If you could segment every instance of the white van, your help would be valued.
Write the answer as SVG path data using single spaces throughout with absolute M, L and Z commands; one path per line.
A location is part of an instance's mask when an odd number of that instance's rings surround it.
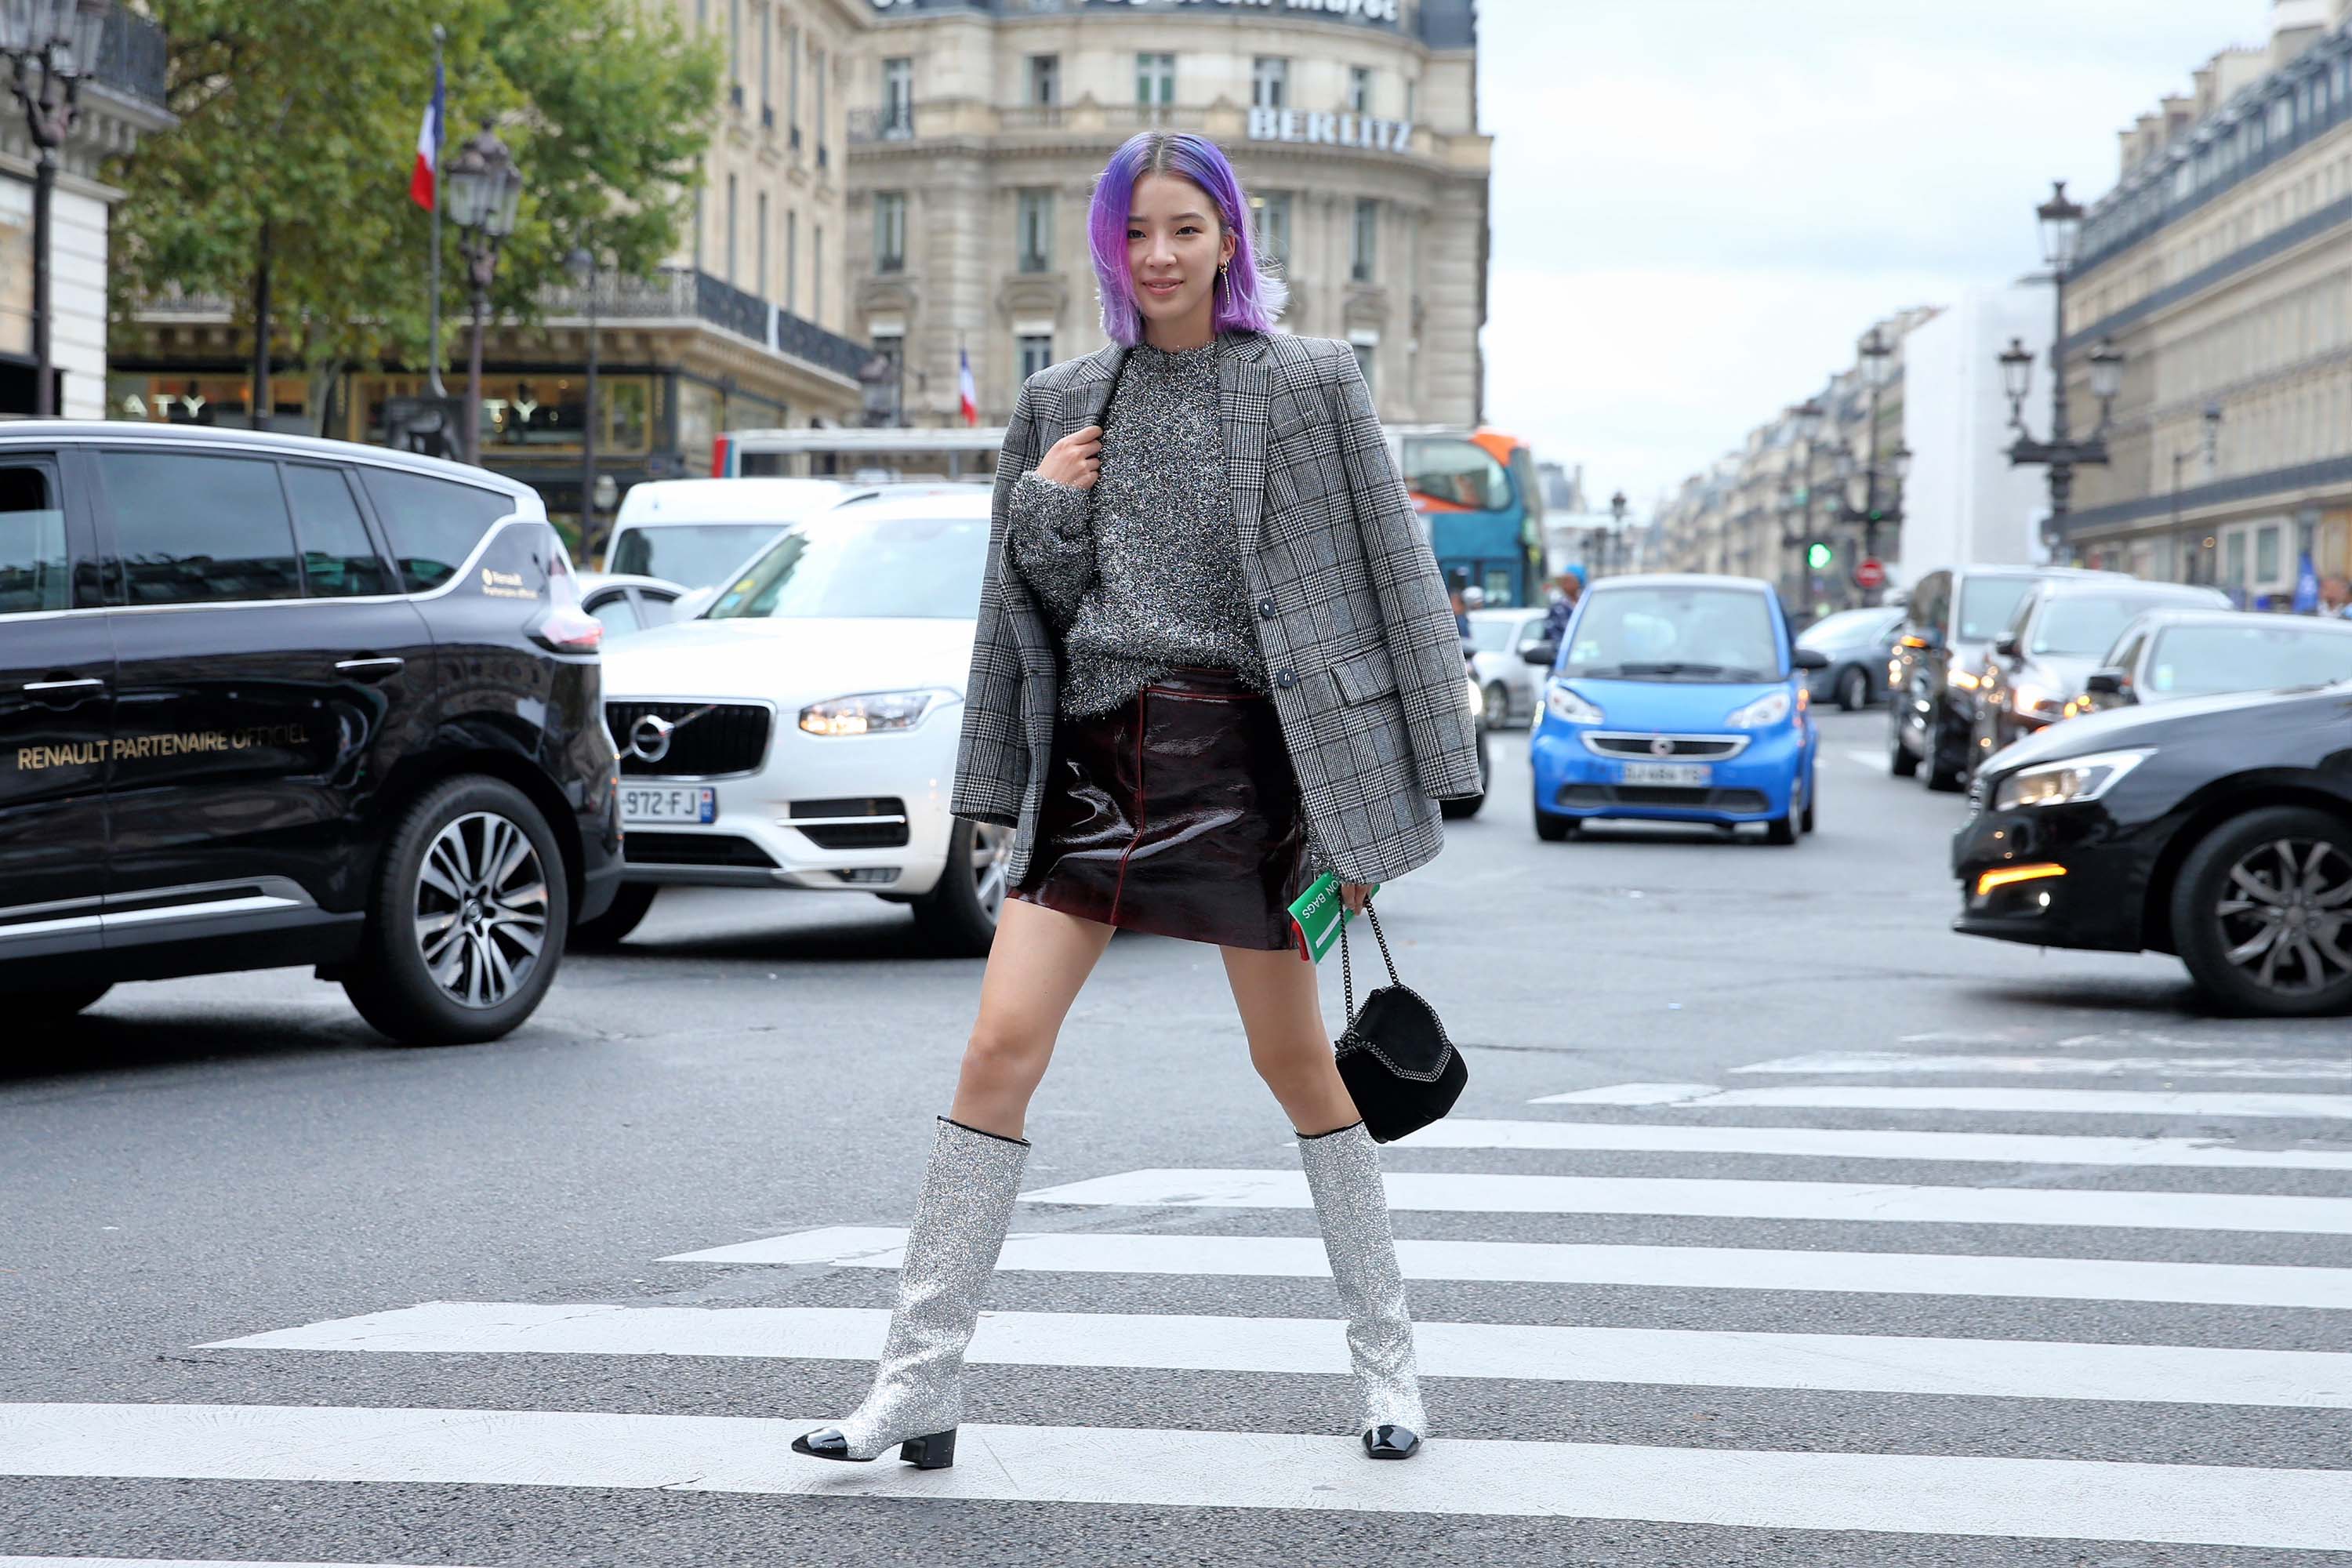
M 847 499 L 871 493 L 871 487 L 829 479 L 729 478 L 646 481 L 631 487 L 623 498 L 603 563 L 604 572 L 661 578 L 693 590 L 713 589 L 760 552 L 788 525 L 829 510 Z

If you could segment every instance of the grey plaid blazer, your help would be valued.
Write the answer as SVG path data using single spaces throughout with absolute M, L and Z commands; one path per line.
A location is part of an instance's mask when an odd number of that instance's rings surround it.
M 1222 410 L 1236 534 L 1279 721 L 1301 788 L 1319 867 L 1349 881 L 1388 882 L 1435 858 L 1443 845 L 1439 799 L 1475 795 L 1481 787 L 1461 639 L 1432 552 L 1394 466 L 1351 347 L 1333 340 L 1238 333 L 1221 361 Z M 991 540 L 966 693 L 950 810 L 955 815 L 1017 828 L 1006 877 L 1017 884 L 1028 869 L 1051 761 L 1059 677 L 1053 635 L 1027 584 L 1005 561 L 1010 489 L 1056 440 L 1099 419 L 1126 350 L 1117 343 L 1030 376 L 1019 395 L 997 465 Z

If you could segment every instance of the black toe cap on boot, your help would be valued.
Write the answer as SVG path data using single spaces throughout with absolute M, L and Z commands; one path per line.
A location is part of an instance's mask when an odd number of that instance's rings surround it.
M 1423 1439 L 1409 1427 L 1392 1424 L 1380 1424 L 1363 1432 L 1362 1440 L 1369 1455 L 1375 1459 L 1405 1459 L 1417 1452 Z
M 846 1436 L 838 1428 L 827 1427 L 809 1432 L 795 1437 L 791 1446 L 794 1452 L 813 1457 L 839 1460 L 851 1460 Z

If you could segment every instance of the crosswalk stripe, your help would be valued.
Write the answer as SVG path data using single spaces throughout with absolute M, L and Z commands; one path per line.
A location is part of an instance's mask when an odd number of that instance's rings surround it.
M 2352 1268 L 1877 1252 L 1447 1240 L 1404 1238 L 1396 1243 L 1402 1271 L 1411 1279 L 1996 1297 L 2352 1310 Z M 1149 1275 L 1328 1278 L 1320 1237 L 1015 1232 L 1003 1246 L 999 1270 Z M 837 1226 L 677 1255 L 661 1261 L 781 1266 L 817 1264 L 888 1269 L 902 1266 L 905 1228 Z
M 2352 1408 L 2352 1355 L 2315 1352 L 1944 1338 L 1669 1330 L 1423 1321 L 1414 1325 L 1418 1365 L 1423 1376 L 2309 1408 Z M 872 1360 L 881 1352 L 890 1317 L 887 1309 L 639 1307 L 608 1305 L 436 1302 L 208 1343 L 198 1348 L 468 1354 L 510 1353 Z M 966 1354 L 971 1364 L 1343 1374 L 1349 1371 L 1343 1324 L 1336 1321 L 1185 1314 L 985 1312 Z
M 1729 1068 L 1733 1074 L 1828 1075 L 1858 1074 L 1901 1076 L 1951 1074 L 2050 1077 L 2122 1075 L 2221 1079 L 2352 1079 L 2352 1059 L 2322 1058 L 2142 1057 L 2113 1058 L 1994 1055 L 1911 1055 L 1903 1052 L 1814 1052 Z
M 1395 1209 L 1500 1214 L 1602 1214 L 1864 1222 L 2103 1226 L 2352 1235 L 2352 1199 L 2247 1194 L 2034 1188 L 1980 1188 L 1686 1178 L 1622 1178 L 1481 1173 L 1389 1172 L 1384 1176 L 1388 1203 Z M 1140 1169 L 1021 1194 L 1028 1203 L 1097 1205 L 1298 1208 L 1313 1206 L 1302 1172 L 1280 1169 Z
M 834 1416 L 760 1417 L 379 1407 L 54 1404 L 0 1405 L 0 1475 L 640 1488 L 682 1491 L 1496 1516 L 1567 1516 L 1776 1529 L 2161 1542 L 2281 1550 L 2352 1549 L 2352 1472 L 1997 1458 L 1692 1448 L 1437 1437 L 1410 1464 L 1370 1464 L 1346 1436 L 964 1424 L 955 1467 L 925 1473 L 899 1464 L 834 1465 L 791 1455 L 790 1437 Z
M 2208 1139 L 2105 1136 L 1489 1120 L 1448 1117 L 1400 1140 L 1392 1147 L 1778 1155 L 1811 1158 L 2196 1168 L 2352 1170 L 2352 1147 L 2297 1149 L 2240 1148 Z
M 1843 1085 L 1728 1089 L 1715 1085 L 1632 1083 L 1537 1097 L 1528 1103 L 1713 1108 L 1781 1108 L 2086 1114 L 2181 1115 L 2352 1120 L 2352 1096 L 2253 1091 L 2189 1091 L 2044 1088 L 1892 1087 Z

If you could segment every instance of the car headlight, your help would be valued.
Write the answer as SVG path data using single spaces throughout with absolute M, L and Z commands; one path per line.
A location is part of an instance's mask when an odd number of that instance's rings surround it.
M 1976 675 L 1954 664 L 1948 668 L 1946 679 L 1948 686 L 1955 689 L 1972 690 L 1978 689 L 1984 682 Z
M 1550 715 L 1565 722 L 1582 724 L 1598 724 L 1604 721 L 1602 710 L 1578 694 L 1563 681 L 1555 679 L 1548 683 L 1546 690 L 1546 707 Z
M 2039 805 L 2084 803 L 2098 799 L 2153 752 L 2151 748 L 2104 752 L 2026 767 L 2000 780 L 1994 795 L 1995 810 L 2007 810 Z
M 1725 721 L 1730 728 L 1757 729 L 1783 721 L 1790 716 L 1792 703 L 1789 692 L 1784 689 L 1771 691 L 1733 711 Z
M 2011 693 L 2012 710 L 2021 716 L 2041 716 L 2060 714 L 2064 705 L 2063 700 L 2046 689 L 2029 683 L 2021 683 L 2013 688 Z
M 933 688 L 850 695 L 810 704 L 800 711 L 797 727 L 808 733 L 827 736 L 843 736 L 909 730 L 919 724 L 935 708 L 961 700 L 959 692 L 950 689 Z

